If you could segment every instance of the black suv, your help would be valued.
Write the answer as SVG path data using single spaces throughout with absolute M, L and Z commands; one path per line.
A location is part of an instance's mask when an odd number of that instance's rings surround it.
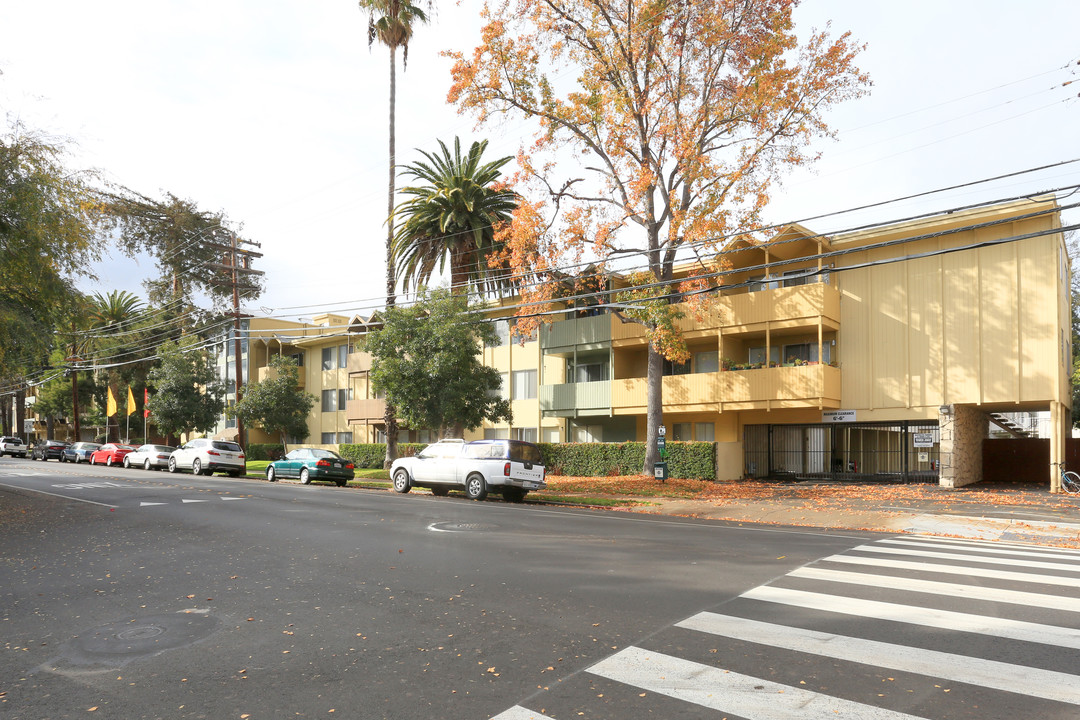
M 51 440 L 43 440 L 35 444 L 31 450 L 30 457 L 33 460 L 44 460 L 54 459 L 62 461 L 64 449 L 70 445 L 66 442 Z

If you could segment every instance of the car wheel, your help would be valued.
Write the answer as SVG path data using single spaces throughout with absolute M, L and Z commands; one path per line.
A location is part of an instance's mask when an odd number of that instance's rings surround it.
M 195 458 L 192 463 L 192 471 L 194 475 L 201 475 L 203 470 L 201 459 Z
M 310 484 L 311 480 L 309 469 L 305 467 L 301 470 L 299 478 L 302 484 Z
M 400 468 L 394 473 L 393 482 L 393 487 L 396 492 L 401 493 L 408 493 L 411 488 L 411 481 L 407 470 Z
M 58 461 L 62 463 L 66 461 L 64 455 L 61 455 L 58 459 Z
M 129 459 L 125 456 L 124 460 L 123 461 L 123 466 L 126 470 L 131 468 L 131 463 Z
M 475 500 L 484 500 L 487 494 L 487 487 L 483 476 L 477 473 L 473 473 L 468 476 L 466 480 L 465 490 L 468 498 Z
M 168 470 L 170 473 L 174 473 L 178 472 L 177 463 L 175 458 L 170 457 L 168 461 Z
M 144 461 L 143 466 L 144 470 L 150 471 L 152 468 L 152 464 L 150 459 L 149 458 Z
M 440 497 L 448 496 L 450 489 L 447 485 L 437 485 L 430 488 L 432 495 Z
M 502 488 L 502 496 L 505 501 L 513 503 L 522 503 L 527 493 L 524 489 L 510 486 Z
M 108 467 L 112 467 L 113 462 L 112 460 L 112 456 L 109 456 L 106 460 L 105 465 Z
M 268 482 L 276 482 L 277 478 L 275 470 L 272 466 L 269 466 L 266 471 L 266 475 Z

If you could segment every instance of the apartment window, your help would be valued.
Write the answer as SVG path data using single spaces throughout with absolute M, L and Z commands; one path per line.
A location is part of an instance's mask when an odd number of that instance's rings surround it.
M 676 363 L 666 359 L 663 360 L 663 375 L 665 376 L 689 374 L 691 370 L 690 362 Z
M 496 397 L 504 399 L 510 399 L 510 386 L 509 382 L 510 378 L 510 373 L 500 373 L 500 385 L 498 389 L 493 389 L 488 391 L 488 395 L 492 397 Z
M 818 355 L 818 346 L 816 342 L 810 343 L 791 344 L 783 346 L 783 362 L 816 362 L 819 360 Z M 827 341 L 823 346 L 824 362 L 827 363 L 831 361 L 831 344 Z
M 559 428 L 543 428 L 542 431 L 543 442 L 550 443 L 559 443 L 561 436 Z
M 510 341 L 510 322 L 506 320 L 495 320 L 493 324 L 497 340 L 493 347 L 509 345 Z
M 693 428 L 693 423 L 674 423 L 671 430 L 670 439 L 676 442 L 688 442 L 694 439 L 692 434 Z
M 513 399 L 535 399 L 537 396 L 537 369 L 513 371 Z
M 607 363 L 592 363 L 580 364 L 574 365 L 572 362 L 568 364 L 568 372 L 569 382 L 579 383 L 590 382 L 605 381 L 608 379 L 607 372 Z
M 537 440 L 537 428 L 514 428 L 511 432 L 511 439 L 535 443 Z
M 321 412 L 336 412 L 338 408 L 337 404 L 338 396 L 338 391 L 334 390 L 323 390 L 321 396 Z
M 786 271 L 782 273 L 783 277 L 783 286 L 788 287 L 799 286 L 807 284 L 811 282 L 811 277 L 807 274 L 815 271 L 815 269 L 805 269 L 792 270 Z
M 694 439 L 698 442 L 715 442 L 715 423 L 694 423 Z
M 484 440 L 501 439 L 509 439 L 509 430 L 506 428 L 484 428 Z
M 353 443 L 353 432 L 338 432 L 337 435 L 337 443 Z
M 328 371 L 336 369 L 335 362 L 335 349 L 331 347 L 322 348 L 322 371 Z
M 336 392 L 338 396 L 337 401 L 337 408 L 340 410 L 345 410 L 346 408 L 347 401 L 353 399 L 352 388 L 348 389 L 340 389 Z
M 719 351 L 714 350 L 712 351 L 705 351 L 694 353 L 693 358 L 694 373 L 710 373 L 719 371 Z
M 294 362 L 297 367 L 304 367 L 304 361 L 305 353 L 301 352 L 301 353 L 292 354 L 287 356 Z
M 331 432 L 323 432 L 321 435 L 321 444 L 335 444 L 335 433 Z
M 766 359 L 765 350 L 764 346 L 750 347 L 748 361 L 752 364 L 764 364 Z M 781 355 L 781 347 L 774 345 L 769 348 L 769 361 L 773 363 L 779 363 Z
M 777 288 L 781 286 L 780 280 L 770 276 L 761 275 L 752 277 L 749 280 L 748 288 L 749 292 L 754 292 Z
M 338 368 L 347 368 L 347 358 L 349 351 L 349 346 L 346 344 L 337 347 L 338 355 Z
M 422 443 L 429 444 L 438 440 L 437 435 L 430 430 L 425 429 L 416 431 L 416 443 Z
M 574 442 L 583 443 L 598 442 L 602 442 L 602 425 L 575 425 L 573 428 L 573 436 Z
M 531 342 L 537 340 L 537 330 L 535 327 L 527 334 L 524 333 L 516 321 L 513 321 L 513 338 L 518 341 Z

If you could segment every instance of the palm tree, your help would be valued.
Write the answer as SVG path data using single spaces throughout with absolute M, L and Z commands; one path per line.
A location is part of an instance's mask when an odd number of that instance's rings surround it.
M 488 141 L 473 142 L 467 154 L 462 155 L 460 139 L 455 138 L 453 152 L 440 140 L 441 154 L 422 152 L 426 160 L 406 165 L 402 174 L 423 181 L 426 185 L 404 187 L 400 193 L 411 197 L 399 205 L 395 214 L 405 218 L 394 238 L 394 258 L 402 277 L 403 287 L 407 292 L 410 279 L 418 285 L 427 284 L 437 265 L 441 273 L 449 263 L 451 287 L 454 292 L 465 292 L 469 286 L 481 294 L 509 289 L 509 271 L 493 270 L 489 265 L 489 256 L 499 249 L 494 239 L 496 225 L 509 221 L 517 203 L 517 193 L 496 184 L 501 175 L 500 169 L 513 158 L 507 157 L 484 163 L 482 157 Z
M 388 229 L 386 252 L 386 272 L 387 308 L 394 307 L 396 300 L 396 279 L 395 268 L 392 258 L 392 246 L 394 234 L 393 217 L 395 189 L 396 140 L 395 121 L 396 87 L 396 52 L 398 47 L 403 47 L 403 69 L 407 67 L 408 45 L 411 38 L 414 23 L 427 22 L 427 16 L 421 8 L 408 0 L 359 0 L 359 8 L 369 13 L 368 38 L 369 50 L 376 39 L 390 49 L 389 151 L 389 172 L 387 221 Z M 396 409 L 388 402 L 384 416 L 387 444 L 384 466 L 388 469 L 397 455 L 397 432 Z
M 90 343 L 96 354 L 103 356 L 102 362 L 110 367 L 105 374 L 105 387 L 116 387 L 118 402 L 122 376 L 126 375 L 124 386 L 130 387 L 135 368 L 126 366 L 128 361 L 137 355 L 137 351 L 131 349 L 139 346 L 137 326 L 146 310 L 143 301 L 130 292 L 114 290 L 105 295 L 97 293 L 89 300 L 88 315 L 90 329 L 95 331 Z M 106 417 L 106 438 L 111 439 L 111 421 Z M 119 417 L 115 428 L 119 434 Z

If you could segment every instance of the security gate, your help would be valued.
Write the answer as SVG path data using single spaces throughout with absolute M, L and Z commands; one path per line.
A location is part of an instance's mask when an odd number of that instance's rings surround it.
M 903 421 L 891 423 L 840 423 L 797 425 L 753 425 L 744 427 L 744 475 L 748 478 L 765 478 L 810 480 L 908 482 L 937 482 L 939 474 L 939 456 L 940 440 L 938 423 L 929 421 Z

